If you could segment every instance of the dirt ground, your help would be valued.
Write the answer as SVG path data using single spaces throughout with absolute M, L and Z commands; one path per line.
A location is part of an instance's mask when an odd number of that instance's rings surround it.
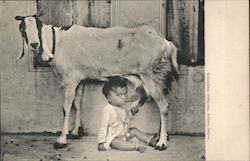
M 164 151 L 155 151 L 152 147 L 147 147 L 147 149 L 144 153 L 140 153 L 136 151 L 124 151 L 112 150 L 101 152 L 98 151 L 97 148 L 96 136 L 84 136 L 80 139 L 76 140 L 68 140 L 69 144 L 66 148 L 57 150 L 53 149 L 53 144 L 57 137 L 55 136 L 49 136 L 37 134 L 33 135 L 8 135 L 4 134 L 6 135 L 1 135 L 1 160 L 4 161 L 76 161 L 99 160 L 103 161 L 122 160 L 137 160 L 144 161 L 142 160 L 153 161 L 166 161 L 197 160 L 197 161 L 206 159 L 204 157 L 205 142 L 204 137 L 200 136 L 181 136 L 171 135 L 168 145 L 168 149 Z

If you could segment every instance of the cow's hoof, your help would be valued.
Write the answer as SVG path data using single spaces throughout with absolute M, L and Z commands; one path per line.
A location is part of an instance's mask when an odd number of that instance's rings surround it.
M 57 151 L 57 149 L 61 149 L 67 147 L 67 144 L 64 144 L 56 142 L 55 144 L 54 142 L 54 147 Z
M 162 146 L 157 145 L 155 148 L 155 150 L 159 150 L 160 151 L 168 149 L 166 148 L 168 147 L 164 144 L 160 145 Z
M 168 142 L 169 140 L 169 135 L 170 134 L 166 133 L 166 138 Z
M 72 134 L 71 130 L 67 136 L 67 139 L 80 139 L 83 135 L 84 137 L 84 132 L 83 127 L 79 127 L 78 130 L 78 131 L 77 135 L 73 134 Z

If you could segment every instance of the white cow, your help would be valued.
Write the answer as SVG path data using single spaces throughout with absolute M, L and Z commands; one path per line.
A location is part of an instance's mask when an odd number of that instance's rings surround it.
M 136 91 L 143 95 L 142 99 L 137 107 L 142 105 L 145 101 L 145 97 L 151 97 L 156 103 L 159 108 L 161 124 L 160 129 L 160 137 L 155 149 L 166 150 L 167 141 L 166 137 L 167 131 L 166 126 L 169 103 L 163 92 L 165 85 L 165 77 L 173 72 L 179 73 L 177 61 L 177 49 L 173 43 L 167 40 L 160 32 L 149 26 L 144 25 L 136 28 L 128 28 L 119 26 L 105 29 L 96 28 L 74 25 L 67 28 L 60 28 L 43 24 L 39 19 L 37 14 L 32 16 L 16 16 L 15 19 L 21 21 L 19 29 L 30 50 L 40 55 L 44 61 L 48 61 L 54 70 L 61 79 L 62 85 L 65 89 L 64 98 L 64 119 L 62 131 L 60 136 L 55 144 L 55 148 L 59 148 L 66 147 L 67 143 L 66 137 L 69 131 L 68 127 L 69 115 L 73 101 L 76 108 L 76 117 L 75 126 L 71 133 L 76 135 L 80 126 L 80 101 L 82 94 L 83 84 L 79 82 L 87 79 L 104 80 L 110 77 L 117 76 L 126 78 L 136 85 Z M 18 56 L 18 60 L 22 58 L 24 53 Z

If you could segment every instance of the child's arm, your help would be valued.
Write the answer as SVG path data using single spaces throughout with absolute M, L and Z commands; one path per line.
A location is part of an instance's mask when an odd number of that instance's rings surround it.
M 140 107 L 143 106 L 147 99 L 147 95 L 145 89 L 142 87 L 140 87 L 136 89 L 136 94 L 126 99 L 126 102 L 133 102 L 140 98 L 140 99 L 137 105 L 135 106 L 131 109 L 131 112 L 134 116 L 137 112 L 138 113 Z
M 143 106 L 146 101 L 147 97 L 143 96 L 142 96 L 139 101 L 138 104 L 131 109 L 131 112 L 134 116 L 137 112 L 138 113 L 140 107 Z
M 98 150 L 102 150 L 100 151 L 106 150 L 104 146 L 104 144 L 106 141 L 107 131 L 109 123 L 109 113 L 106 108 L 103 108 L 102 112 L 102 116 L 100 122 L 101 120 L 100 124 L 100 128 L 98 132 Z

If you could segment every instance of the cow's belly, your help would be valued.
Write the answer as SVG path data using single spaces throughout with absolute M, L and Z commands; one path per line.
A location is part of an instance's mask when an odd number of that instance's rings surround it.
M 118 76 L 123 76 L 131 74 L 138 74 L 138 69 L 134 68 L 126 67 L 128 68 L 123 68 L 122 66 L 116 65 L 115 67 L 111 66 L 107 67 L 103 67 L 89 66 L 83 66 L 81 70 L 81 75 L 84 77 L 92 79 L 101 79 L 109 77 Z
M 118 62 L 114 63 L 110 63 L 100 62 L 96 64 L 88 61 L 83 61 L 85 60 L 79 61 L 80 60 L 73 62 L 74 61 L 68 62 L 71 60 L 65 61 L 68 59 L 63 59 L 65 60 L 62 64 L 58 62 L 55 66 L 58 73 L 64 77 L 64 79 L 75 79 L 73 78 L 80 79 L 87 79 L 85 78 L 93 79 L 102 79 L 108 77 L 133 74 L 138 74 L 140 70 L 138 63 L 126 62 L 120 63 Z M 58 61 L 61 62 L 63 61 Z
M 99 78 L 106 77 L 114 75 L 126 75 L 130 73 L 137 73 L 141 70 L 140 69 L 144 63 L 148 61 L 144 59 L 149 57 L 140 57 L 136 54 L 132 52 L 130 53 L 119 51 L 120 52 L 114 51 L 110 51 L 103 49 L 105 50 L 94 51 L 96 52 L 90 52 L 86 53 L 79 50 L 80 51 L 65 53 L 58 53 L 55 57 L 57 63 L 55 64 L 61 69 L 63 73 L 62 72 L 63 75 L 73 73 L 71 72 L 81 73 L 81 75 L 86 77 L 96 79 L 94 78 Z

